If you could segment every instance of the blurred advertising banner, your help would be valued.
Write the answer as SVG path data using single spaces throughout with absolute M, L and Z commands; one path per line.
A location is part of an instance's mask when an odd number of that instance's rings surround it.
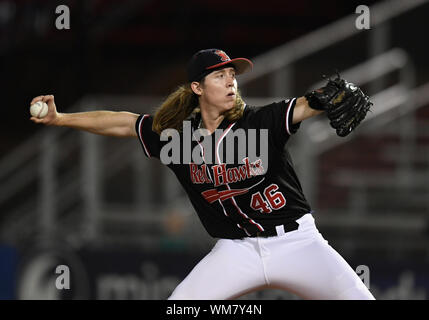
M 106 248 L 98 249 L 85 249 L 75 251 L 63 248 L 51 248 L 49 249 L 38 249 L 28 253 L 24 253 L 19 265 L 16 286 L 16 299 L 62 299 L 141 300 L 162 300 L 167 298 L 184 277 L 204 255 L 182 253 L 150 253 L 140 250 Z
M 6 249 L 0 250 L 2 265 L 0 293 L 4 299 L 86 299 L 109 300 L 113 299 L 126 300 L 165 300 L 180 282 L 205 255 L 188 252 L 146 252 L 140 249 L 97 248 L 79 250 L 75 251 L 62 248 L 54 249 L 40 249 L 25 253 L 20 258 L 18 268 L 16 264 L 16 252 Z M 367 261 L 365 264 L 369 272 L 367 280 L 371 291 L 378 300 L 390 300 L 427 299 L 429 295 L 429 285 L 428 264 L 398 263 L 388 263 L 384 261 Z M 298 297 L 280 290 L 265 290 L 248 294 L 239 299 L 271 300 L 284 299 L 298 299 Z M 359 264 L 349 263 L 354 268 Z

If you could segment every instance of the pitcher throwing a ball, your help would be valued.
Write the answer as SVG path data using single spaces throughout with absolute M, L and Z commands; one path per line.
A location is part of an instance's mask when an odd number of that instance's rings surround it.
M 236 76 L 252 69 L 252 62 L 244 58 L 230 59 L 224 51 L 215 49 L 197 51 L 187 66 L 188 82 L 180 87 L 165 100 L 154 115 L 125 112 L 97 111 L 77 113 L 58 113 L 52 95 L 35 97 L 31 104 L 41 101 L 48 103 L 49 111 L 44 118 L 30 118 L 37 123 L 75 128 L 102 135 L 138 138 L 147 157 L 159 159 L 173 171 L 181 183 L 207 232 L 218 240 L 208 255 L 202 259 L 172 293 L 169 299 L 233 299 L 256 289 L 269 288 L 284 289 L 305 299 L 375 299 L 346 261 L 332 248 L 318 231 L 310 205 L 306 200 L 288 152 L 287 143 L 290 137 L 297 132 L 303 120 L 324 112 L 339 136 L 345 136 L 355 129 L 364 118 L 371 105 L 368 97 L 356 86 L 339 77 L 327 80 L 326 86 L 299 97 L 293 97 L 264 106 L 257 107 L 246 105 L 239 95 Z M 163 150 L 170 141 L 160 138 L 166 129 L 175 129 L 183 144 L 191 145 L 190 151 L 199 148 L 202 161 L 198 162 L 183 149 L 180 160 L 188 157 L 190 161 L 166 163 Z M 245 133 L 246 141 L 260 152 L 267 150 L 264 157 L 254 157 L 249 148 L 244 148 L 232 136 L 240 131 Z M 184 134 L 187 128 L 191 130 L 192 135 Z M 259 138 L 252 139 L 254 131 Z M 206 134 L 201 134 L 203 127 Z

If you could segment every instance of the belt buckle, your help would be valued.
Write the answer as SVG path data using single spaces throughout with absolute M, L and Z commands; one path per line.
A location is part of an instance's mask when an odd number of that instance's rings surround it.
M 273 227 L 275 228 L 268 229 L 262 232 L 260 231 L 256 233 L 256 237 L 261 237 L 266 238 L 271 237 L 282 236 L 292 231 L 294 231 L 298 229 L 299 224 L 295 221 L 291 223 L 282 224 L 275 226 Z M 276 227 L 280 227 L 283 232 L 279 232 Z

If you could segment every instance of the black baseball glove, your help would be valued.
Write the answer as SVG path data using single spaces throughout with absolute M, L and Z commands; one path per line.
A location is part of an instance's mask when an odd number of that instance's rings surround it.
M 325 87 L 309 92 L 305 95 L 311 108 L 325 111 L 330 121 L 330 125 L 335 129 L 338 136 L 345 137 L 357 127 L 366 116 L 372 104 L 370 101 L 368 96 L 363 93 L 361 89 L 352 83 L 348 82 L 338 75 L 334 80 L 329 79 Z

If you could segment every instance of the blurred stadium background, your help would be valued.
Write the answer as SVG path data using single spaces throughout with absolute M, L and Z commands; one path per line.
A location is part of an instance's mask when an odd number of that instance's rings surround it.
M 192 54 L 202 48 L 222 48 L 232 57 L 243 56 L 254 60 L 255 68 L 252 73 L 239 78 L 239 85 L 247 104 L 257 104 L 303 94 L 320 83 L 322 74 L 331 75 L 337 69 L 345 78 L 362 86 L 373 97 L 373 111 L 357 131 L 344 139 L 337 138 L 323 116 L 306 121 L 290 143 L 291 153 L 322 234 L 352 266 L 367 265 L 370 271 L 370 288 L 377 299 L 427 299 L 429 295 L 429 183 L 429 49 L 425 40 L 429 2 L 421 0 L 399 1 L 248 1 L 91 0 L 59 1 L 0 0 L 0 37 L 2 112 L 0 151 L 0 299 L 165 299 L 216 241 L 207 235 L 174 176 L 157 161 L 145 158 L 138 141 L 101 137 L 68 129 L 41 127 L 29 121 L 29 103 L 33 97 L 42 94 L 54 94 L 59 112 L 104 109 L 151 113 L 163 98 L 185 80 L 185 64 Z M 55 289 L 55 267 L 62 264 L 69 266 L 71 274 L 71 290 Z M 55 9 L 59 4 L 70 7 L 71 22 L 69 31 L 55 29 Z M 241 299 L 298 299 L 292 295 L 275 289 L 246 295 Z M 355 23 L 357 5 L 370 6 L 370 30 L 357 30 Z

